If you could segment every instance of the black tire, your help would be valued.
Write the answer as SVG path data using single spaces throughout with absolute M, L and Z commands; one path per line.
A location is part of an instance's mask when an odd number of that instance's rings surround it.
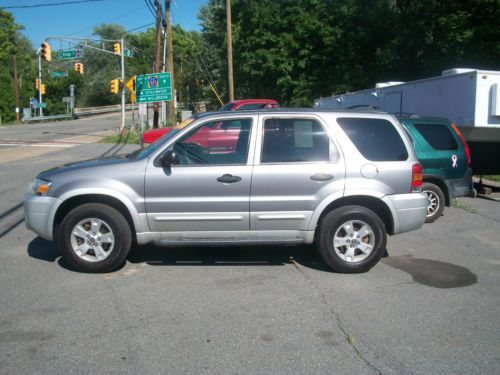
M 427 196 L 429 201 L 428 204 L 428 211 L 425 223 L 431 223 L 437 220 L 443 214 L 445 203 L 445 197 L 443 191 L 436 185 L 432 183 L 428 182 L 424 182 L 422 186 L 422 190 Z
M 379 216 L 369 209 L 361 206 L 344 206 L 331 211 L 323 217 L 319 226 L 318 249 L 321 256 L 325 263 L 335 271 L 343 273 L 359 273 L 367 271 L 376 265 L 385 252 L 387 237 L 385 226 Z M 336 232 L 340 237 L 344 231 L 344 225 L 350 221 L 354 222 L 354 237 L 358 242 L 352 246 L 355 253 L 351 261 L 342 258 L 341 256 L 347 257 L 350 245 L 342 246 L 337 246 L 337 251 L 334 245 L 334 240 Z M 362 240 L 364 243 L 367 239 L 370 241 L 372 249 L 364 259 L 365 254 L 358 247 Z M 357 230 L 361 230 L 362 224 L 367 224 L 369 229 L 371 229 L 371 233 L 361 238 L 356 239 Z M 351 241 L 346 231 L 345 238 Z M 359 261 L 354 259 L 356 257 L 362 258 Z
M 132 236 L 130 227 L 127 221 L 121 213 L 114 208 L 104 204 L 98 203 L 87 203 L 79 206 L 70 211 L 64 218 L 57 232 L 57 240 L 59 249 L 64 260 L 69 267 L 77 271 L 92 273 L 110 272 L 120 266 L 125 261 L 132 243 Z M 113 240 L 111 247 L 109 243 L 103 243 L 101 249 L 108 249 L 104 253 L 105 258 L 98 260 L 97 251 L 91 248 L 88 251 L 84 256 L 90 259 L 95 258 L 96 260 L 90 261 L 83 258 L 77 254 L 72 245 L 72 233 L 78 223 L 84 222 L 91 219 L 97 219 L 103 223 L 98 231 L 94 232 L 95 236 L 110 234 L 106 229 L 110 229 Z M 83 237 L 73 236 L 73 240 L 80 244 Z M 95 237 L 100 241 L 101 237 Z

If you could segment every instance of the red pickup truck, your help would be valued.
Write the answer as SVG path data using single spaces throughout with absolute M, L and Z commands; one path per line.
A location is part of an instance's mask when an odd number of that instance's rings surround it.
M 222 149 L 225 149 L 228 153 L 235 146 L 238 138 L 239 130 L 237 129 L 218 129 L 216 125 L 214 128 L 206 130 L 210 132 L 201 138 L 200 132 L 196 135 L 197 139 L 193 141 L 207 148 L 214 150 L 214 148 L 208 146 L 214 146 L 224 152 Z M 242 99 L 228 102 L 218 110 L 221 111 L 252 110 L 266 108 L 275 108 L 279 107 L 279 103 L 277 101 L 270 99 Z M 173 128 L 158 128 L 143 133 L 142 138 L 143 143 L 153 143 L 162 136 L 168 133 Z M 230 131 L 235 133 L 234 136 L 235 143 L 227 144 L 227 137 L 224 137 L 225 141 L 224 145 L 218 145 L 221 141 L 216 139 L 222 134 L 222 132 Z M 199 115 L 195 115 L 176 126 L 181 128 L 187 125 L 199 117 Z M 201 143 L 205 141 L 205 145 Z

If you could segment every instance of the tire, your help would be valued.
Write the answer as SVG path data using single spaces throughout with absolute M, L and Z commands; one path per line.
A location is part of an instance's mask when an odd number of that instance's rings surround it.
M 437 220 L 443 214 L 445 203 L 445 199 L 443 191 L 436 185 L 432 183 L 428 182 L 424 182 L 422 186 L 422 191 L 427 195 L 428 199 L 427 216 L 425 222 L 427 223 L 431 223 Z
M 79 206 L 70 211 L 64 218 L 57 232 L 57 243 L 62 256 L 68 266 L 77 271 L 93 273 L 108 272 L 118 268 L 125 260 L 132 244 L 132 236 L 129 224 L 123 215 L 113 207 L 99 203 L 87 203 Z
M 385 226 L 379 216 L 369 209 L 361 206 L 345 206 L 333 210 L 324 216 L 319 226 L 318 249 L 321 256 L 327 265 L 337 272 L 346 273 L 359 273 L 367 271 L 376 265 L 385 252 L 387 237 Z M 351 234 L 348 233 L 352 230 Z

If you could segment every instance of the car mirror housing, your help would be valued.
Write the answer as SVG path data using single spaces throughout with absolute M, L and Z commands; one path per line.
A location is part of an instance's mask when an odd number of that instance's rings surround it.
M 178 159 L 174 150 L 168 149 L 164 154 L 161 160 L 161 163 L 162 167 L 167 168 L 172 166 L 170 165 L 176 164 L 178 163 Z

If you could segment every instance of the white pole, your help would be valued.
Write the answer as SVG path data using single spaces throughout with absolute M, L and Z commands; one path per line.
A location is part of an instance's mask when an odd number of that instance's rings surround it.
M 39 51 L 38 54 L 38 77 L 39 83 L 38 81 L 39 87 L 39 113 L 41 117 L 43 116 L 42 101 L 42 79 L 41 60 L 41 51 Z
M 123 132 L 125 125 L 125 70 L 124 49 L 124 40 L 122 37 L 120 41 L 121 43 L 121 75 L 122 85 L 121 106 L 122 104 L 121 112 L 122 116 L 121 117 L 121 123 L 120 132 Z

